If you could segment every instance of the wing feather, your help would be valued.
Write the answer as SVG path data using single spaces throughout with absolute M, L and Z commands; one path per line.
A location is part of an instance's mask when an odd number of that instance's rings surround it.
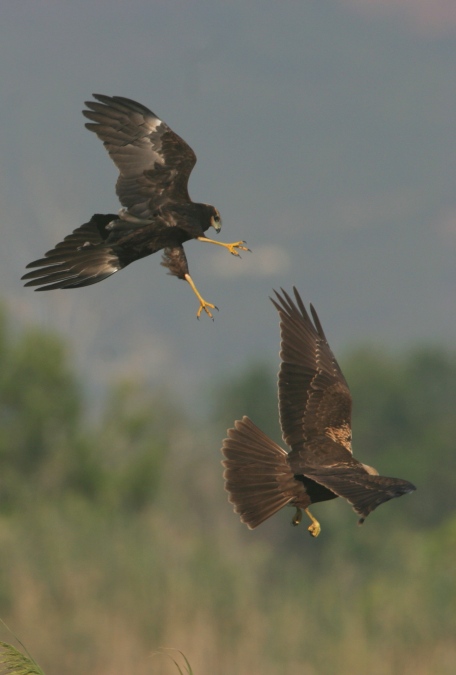
M 281 344 L 280 356 L 281 362 L 278 381 L 280 421 L 285 442 L 294 450 L 303 452 L 307 441 L 318 435 L 326 435 L 336 441 L 351 454 L 351 397 L 348 386 L 335 357 L 330 348 L 315 309 L 311 306 L 312 321 L 296 289 L 294 287 L 295 303 L 282 288 L 282 295 L 276 292 L 277 300 L 271 299 L 280 314 Z
M 122 97 L 94 94 L 95 101 L 87 101 L 86 106 L 90 109 L 83 111 L 84 116 L 90 120 L 86 127 L 95 133 L 102 141 L 120 173 L 116 186 L 116 191 L 122 205 L 127 208 L 131 215 L 146 220 L 158 209 L 168 201 L 189 201 L 187 184 L 190 174 L 196 162 L 196 157 L 192 149 L 160 119 L 149 109 L 132 100 Z
M 306 445 L 306 451 L 292 452 L 288 455 L 290 467 L 297 474 L 304 475 L 330 490 L 338 496 L 347 500 L 363 519 L 381 504 L 394 498 L 399 497 L 415 490 L 415 486 L 406 480 L 382 476 L 369 472 L 362 463 L 358 461 L 345 451 L 343 447 L 326 436 L 321 436 L 315 438 Z

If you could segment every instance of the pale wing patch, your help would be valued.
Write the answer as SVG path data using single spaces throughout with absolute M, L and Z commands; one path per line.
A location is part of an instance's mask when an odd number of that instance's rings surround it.
M 379 475 L 379 473 L 375 468 L 365 464 L 362 464 L 362 465 L 366 472 L 370 475 Z
M 346 450 L 352 454 L 352 446 L 351 442 L 352 438 L 352 432 L 349 424 L 346 423 L 338 427 L 325 427 L 325 434 L 332 440 L 338 444 L 343 446 Z

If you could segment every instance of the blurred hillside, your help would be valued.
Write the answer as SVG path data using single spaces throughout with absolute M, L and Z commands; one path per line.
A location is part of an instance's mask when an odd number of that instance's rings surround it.
M 206 398 L 205 416 L 185 418 L 177 401 L 164 389 L 151 389 L 127 379 L 111 387 L 96 416 L 91 416 L 84 387 L 75 372 L 72 353 L 57 335 L 13 325 L 4 311 L 0 331 L 0 547 L 0 616 L 21 638 L 48 675 L 63 673 L 78 675 L 171 674 L 177 672 L 170 660 L 154 653 L 161 647 L 176 647 L 186 654 L 196 675 L 278 675 L 452 674 L 456 666 L 454 601 L 456 540 L 455 453 L 456 353 L 424 347 L 397 355 L 361 348 L 341 361 L 354 397 L 354 454 L 386 474 L 405 477 L 418 485 L 417 493 L 383 505 L 359 528 L 351 508 L 340 499 L 313 507 L 323 527 L 319 539 L 311 539 L 304 528 L 290 528 L 291 510 L 285 509 L 252 533 L 239 523 L 224 494 L 219 449 L 228 425 L 243 414 L 249 414 L 264 430 L 278 438 L 275 374 L 260 362 L 222 382 Z
M 442 0 L 330 0 L 325 3 L 259 0 L 238 3 L 129 1 L 128 6 L 100 0 L 96 4 L 25 0 L 27 11 L 22 3 L 5 3 L 0 24 L 0 190 L 3 238 L 0 253 L 0 285 L 15 316 L 64 333 L 71 340 L 79 369 L 97 393 L 113 379 L 125 375 L 173 383 L 176 389 L 199 386 L 210 375 L 246 365 L 259 354 L 276 360 L 277 334 L 274 313 L 267 298 L 273 287 L 297 285 L 304 299 L 317 307 L 336 353 L 363 340 L 393 351 L 430 341 L 449 348 L 455 343 L 456 163 L 456 81 L 456 21 L 451 20 L 451 4 Z M 167 277 L 157 255 L 139 262 L 95 287 L 36 295 L 19 282 L 25 267 L 96 212 L 111 212 L 119 208 L 114 189 L 117 173 L 100 142 L 84 128 L 83 103 L 94 92 L 132 97 L 153 109 L 194 148 L 199 159 L 189 183 L 192 198 L 217 205 L 224 219 L 220 240 L 246 239 L 253 252 L 237 260 L 218 248 L 188 243 L 189 268 L 204 297 L 221 308 L 214 321 L 195 321 L 196 303 L 187 285 Z

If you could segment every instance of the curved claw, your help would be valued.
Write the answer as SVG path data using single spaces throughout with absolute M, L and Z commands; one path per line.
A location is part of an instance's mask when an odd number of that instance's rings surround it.
M 312 516 L 312 515 L 308 509 L 305 509 L 305 511 L 308 516 L 311 520 L 311 525 L 307 528 L 309 532 L 312 537 L 316 537 L 320 534 L 321 530 L 321 528 L 320 524 L 314 516 Z
M 308 509 L 306 507 L 305 511 L 308 516 L 312 521 L 308 528 L 307 528 L 311 536 L 315 538 L 319 535 L 321 531 L 321 527 L 319 522 L 315 519 Z M 296 511 L 292 519 L 291 525 L 297 526 L 301 523 L 302 517 L 302 511 L 300 507 L 296 507 Z
M 245 241 L 238 241 L 240 242 L 227 243 L 226 246 L 231 254 L 240 257 L 239 250 L 250 252 L 251 252 L 250 249 L 245 246 L 242 245 L 246 243 Z
M 209 308 L 219 311 L 218 307 L 211 303 L 204 301 L 201 297 L 200 302 L 200 306 L 197 313 L 197 319 L 199 320 L 201 314 L 203 310 L 204 310 L 209 317 L 214 321 L 214 318 Z
M 313 523 L 307 528 L 311 536 L 315 538 L 319 535 L 321 531 L 321 527 L 319 523 L 318 522 L 314 523 Z
M 233 255 L 240 257 L 238 250 L 246 251 L 251 252 L 251 250 L 243 245 L 247 242 L 243 240 L 236 242 L 230 243 L 220 242 L 213 240 L 203 236 L 197 237 L 199 241 L 210 243 L 227 248 L 229 252 Z
M 206 301 L 203 298 L 196 287 L 189 273 L 184 274 L 184 279 L 188 282 L 199 301 L 200 306 L 197 312 L 197 319 L 199 319 L 203 309 L 209 317 L 214 320 L 213 316 L 210 309 L 214 309 L 218 311 L 218 307 L 213 304 Z

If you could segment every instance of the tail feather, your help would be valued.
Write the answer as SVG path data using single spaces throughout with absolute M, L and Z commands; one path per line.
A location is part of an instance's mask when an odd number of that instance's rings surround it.
M 234 511 L 240 515 L 242 521 L 251 529 L 255 528 L 297 497 L 304 494 L 304 489 L 301 483 L 296 480 L 288 462 L 288 454 L 253 424 L 247 416 L 235 422 L 235 427 L 228 431 L 228 437 L 223 441 L 222 452 L 225 458 L 222 462 L 224 469 L 225 488 L 229 494 L 229 501 L 234 505 Z
M 39 286 L 35 291 L 44 291 L 62 288 L 73 288 L 91 285 L 99 282 L 126 266 L 129 261 L 119 259 L 119 251 L 105 243 L 109 234 L 108 225 L 118 217 L 113 214 L 94 214 L 89 222 L 82 225 L 69 235 L 41 258 L 31 262 L 26 266 L 32 270 L 21 276 L 27 287 Z

